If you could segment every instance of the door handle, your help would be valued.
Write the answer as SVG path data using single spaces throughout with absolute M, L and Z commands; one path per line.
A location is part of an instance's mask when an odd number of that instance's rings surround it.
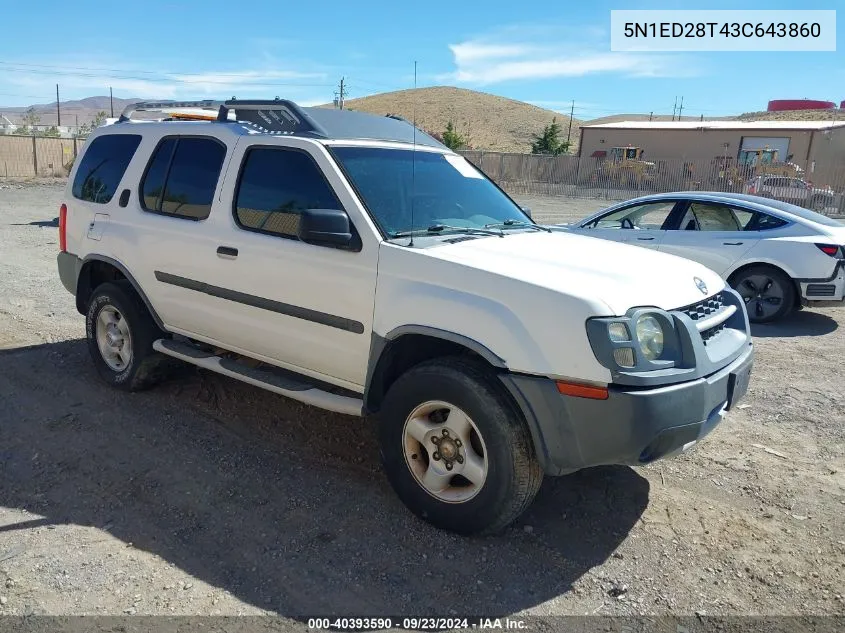
M 238 249 L 233 247 L 225 246 L 219 246 L 217 249 L 217 255 L 223 258 L 236 258 L 238 255 Z
M 649 241 L 654 240 L 654 237 L 638 237 L 637 240 L 642 241 Z
M 124 189 L 121 194 L 119 200 L 119 207 L 125 208 L 128 204 L 131 193 L 129 189 Z
M 733 246 L 737 245 L 741 245 L 744 243 L 740 241 L 741 242 L 723 242 L 723 245 L 729 245 Z

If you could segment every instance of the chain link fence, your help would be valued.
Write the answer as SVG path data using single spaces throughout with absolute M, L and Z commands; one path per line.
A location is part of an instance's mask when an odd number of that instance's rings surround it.
M 600 199 L 610 201 L 622 201 L 642 195 L 678 191 L 711 191 L 755 194 L 796 204 L 830 215 L 845 214 L 845 163 L 821 164 L 814 162 L 807 166 L 796 163 L 780 163 L 737 166 L 733 157 L 726 156 L 708 160 L 691 160 L 675 158 L 636 160 L 616 160 L 565 155 L 555 156 L 464 150 L 462 154 L 511 195 Z

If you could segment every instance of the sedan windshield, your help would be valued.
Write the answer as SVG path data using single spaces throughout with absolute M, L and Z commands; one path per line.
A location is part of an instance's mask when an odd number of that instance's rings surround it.
M 519 228 L 519 224 L 533 224 L 530 218 L 496 186 L 461 156 L 424 151 L 365 147 L 333 147 L 332 151 L 376 222 L 387 235 L 394 236 L 418 229 L 433 227 L 440 233 L 469 228 L 480 229 L 491 226 Z

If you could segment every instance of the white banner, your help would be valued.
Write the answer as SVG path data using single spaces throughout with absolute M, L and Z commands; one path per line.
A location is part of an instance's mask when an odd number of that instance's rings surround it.
M 630 52 L 657 51 L 664 52 L 715 51 L 836 51 L 836 10 L 611 10 L 611 51 Z

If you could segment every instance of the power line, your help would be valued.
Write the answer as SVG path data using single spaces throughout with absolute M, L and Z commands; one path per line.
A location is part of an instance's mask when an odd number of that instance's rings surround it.
M 164 74 L 156 78 L 125 75 L 116 75 L 85 73 L 81 72 L 75 73 L 9 68 L 0 68 L 0 72 L 16 72 L 52 76 L 97 78 L 98 79 L 119 79 L 145 81 L 152 84 L 159 83 L 172 83 L 192 85 L 212 84 L 217 85 L 238 85 L 266 87 L 328 87 L 334 85 L 326 83 L 294 82 L 278 82 L 252 81 L 262 77 L 261 75 L 235 76 L 229 81 L 221 81 L 209 79 L 199 79 L 193 80 L 177 78 Z M 215 72 L 215 76 L 227 76 L 225 75 L 218 75 Z
M 59 70 L 77 70 L 101 73 L 127 73 L 157 75 L 174 75 L 202 77 L 209 73 L 169 71 L 165 72 L 123 68 L 119 69 L 96 67 L 85 67 L 37 64 L 31 64 L 16 62 L 0 61 L 0 65 L 9 66 L 19 66 L 27 68 L 37 68 Z M 241 73 L 223 73 L 215 72 L 211 74 L 222 77 L 243 78 L 248 77 Z
M 158 78 L 118 75 L 103 75 L 83 73 L 70 73 L 16 69 L 0 68 L 0 72 L 23 72 L 33 74 L 42 74 L 52 76 L 77 77 L 83 77 L 105 79 L 121 79 L 145 81 L 152 84 L 159 83 L 171 83 L 193 85 L 211 84 L 216 85 L 238 85 L 264 87 L 329 87 L 334 84 L 322 83 L 278 82 L 267 82 L 251 81 L 260 76 L 240 76 L 241 81 L 234 80 L 228 81 L 202 80 L 191 80 L 181 79 L 165 76 Z
M 41 99 L 46 99 L 51 98 L 51 96 L 41 95 L 26 95 L 14 93 L 0 93 L 0 96 L 9 96 L 26 98 Z
M 379 88 L 386 88 L 390 90 L 404 90 L 408 87 L 396 84 L 387 84 L 379 82 L 375 82 L 370 80 L 365 80 L 357 77 L 353 79 L 356 82 L 370 85 Z

